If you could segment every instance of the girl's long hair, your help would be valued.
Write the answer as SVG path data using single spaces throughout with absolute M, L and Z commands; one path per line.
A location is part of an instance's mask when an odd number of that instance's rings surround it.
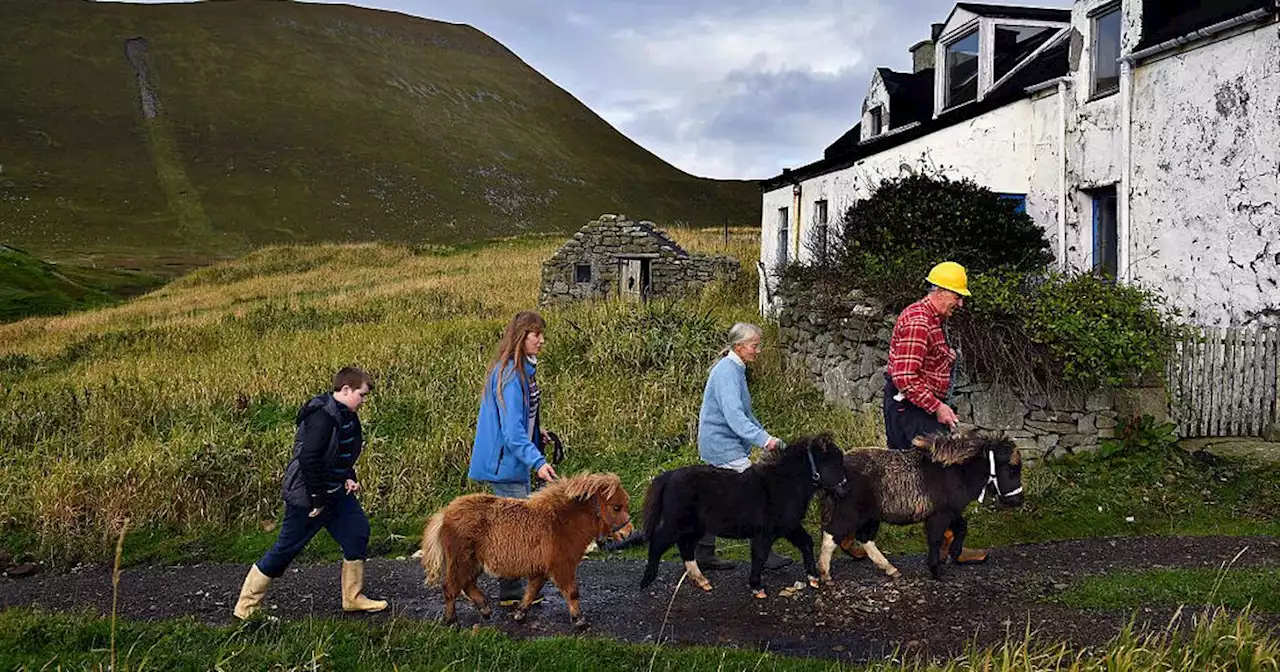
M 487 369 L 485 394 L 489 392 L 490 383 L 497 385 L 494 389 L 500 391 L 505 383 L 508 372 L 508 365 L 520 379 L 524 393 L 528 395 L 529 383 L 525 369 L 526 356 L 522 348 L 528 333 L 542 333 L 545 329 L 545 322 L 539 313 L 532 311 L 521 311 L 515 315 L 508 324 L 498 345 L 496 355 Z M 499 405 L 504 403 L 502 395 L 498 391 L 497 398 Z M 498 372 L 494 381 L 494 370 Z

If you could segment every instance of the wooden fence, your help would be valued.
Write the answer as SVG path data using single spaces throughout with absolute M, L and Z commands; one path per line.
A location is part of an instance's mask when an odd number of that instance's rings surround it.
M 1220 328 L 1201 329 L 1200 338 L 1179 344 L 1169 364 L 1168 376 L 1172 416 L 1182 437 L 1265 436 L 1277 421 L 1277 362 L 1280 357 L 1280 329 Z

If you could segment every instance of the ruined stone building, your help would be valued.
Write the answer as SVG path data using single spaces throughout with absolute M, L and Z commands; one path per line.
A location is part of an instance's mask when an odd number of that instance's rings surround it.
M 766 269 L 808 255 L 853 202 L 869 195 L 880 180 L 923 169 L 973 180 L 1015 201 L 1046 230 L 1061 269 L 1098 270 L 1161 290 L 1190 322 L 1205 326 L 1280 325 L 1280 29 L 1276 0 L 1075 0 L 1068 9 L 959 3 L 910 50 L 911 72 L 876 71 L 860 111 L 851 109 L 853 127 L 825 150 L 822 159 L 763 181 L 761 258 Z M 770 312 L 772 272 L 762 269 L 761 310 Z
M 574 300 L 614 298 L 641 300 L 656 297 L 675 297 L 698 292 L 707 283 L 718 278 L 733 281 L 740 272 L 739 262 L 731 256 L 690 254 L 651 221 L 632 221 L 621 215 L 607 214 L 583 226 L 542 267 L 540 304 Z

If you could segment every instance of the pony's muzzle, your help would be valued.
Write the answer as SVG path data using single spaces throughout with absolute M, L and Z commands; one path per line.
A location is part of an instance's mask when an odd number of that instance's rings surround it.
M 629 518 L 622 527 L 613 531 L 610 536 L 615 541 L 621 541 L 629 537 L 634 531 L 634 527 Z

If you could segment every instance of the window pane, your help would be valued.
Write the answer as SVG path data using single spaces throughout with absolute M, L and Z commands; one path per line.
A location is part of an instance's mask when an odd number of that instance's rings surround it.
M 1116 189 L 1113 187 L 1094 192 L 1093 196 L 1094 224 L 1094 269 L 1111 277 L 1116 277 L 1118 270 L 1118 213 Z
M 777 245 L 777 253 L 776 257 L 778 265 L 786 265 L 788 261 L 789 233 L 789 225 L 788 208 L 783 207 L 778 209 L 779 219 L 779 225 Z
M 882 123 L 883 112 L 882 107 L 877 106 L 870 111 L 870 122 L 869 137 L 879 135 L 882 131 Z
M 979 36 L 976 30 L 972 33 L 947 47 L 946 54 L 947 82 L 948 86 L 947 101 L 948 106 L 976 100 L 977 92 Z
M 575 267 L 575 282 L 581 283 L 591 282 L 591 266 L 588 264 L 577 264 Z
M 1121 13 L 1118 9 L 1094 19 L 1093 78 L 1093 92 L 1099 93 L 1116 89 L 1119 85 L 1119 65 L 1121 33 Z
M 1028 27 L 997 25 L 995 30 L 994 79 L 998 80 L 1023 61 L 1053 36 L 1059 29 L 1051 27 Z

